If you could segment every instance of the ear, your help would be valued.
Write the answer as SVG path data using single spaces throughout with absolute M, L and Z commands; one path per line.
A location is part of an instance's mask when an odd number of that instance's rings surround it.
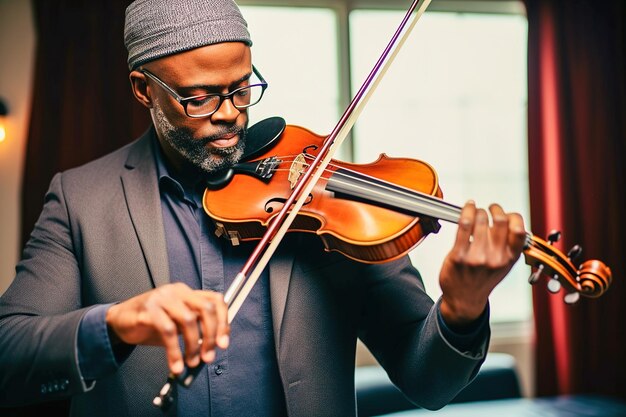
M 146 81 L 146 77 L 141 71 L 133 70 L 129 75 L 129 79 L 131 84 L 131 88 L 134 95 L 137 100 L 143 105 L 147 108 L 153 108 L 153 102 L 149 94 L 148 85 Z

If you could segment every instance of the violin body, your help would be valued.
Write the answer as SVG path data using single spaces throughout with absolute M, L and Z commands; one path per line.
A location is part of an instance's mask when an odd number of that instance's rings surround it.
M 355 164 L 337 161 L 332 161 L 311 193 L 289 229 L 290 232 L 305 232 L 318 234 L 328 251 L 337 251 L 352 259 L 368 263 L 386 262 L 404 255 L 419 243 L 428 233 L 437 231 L 439 226 L 435 219 L 413 215 L 359 201 L 354 197 L 343 196 L 328 189 L 328 182 L 333 178 L 341 178 L 345 172 L 362 174 L 368 179 L 387 181 L 401 187 L 437 197 L 442 197 L 436 172 L 428 163 L 406 158 L 391 158 L 383 154 L 374 162 L 367 164 Z M 227 236 L 235 245 L 239 241 L 258 240 L 263 236 L 269 224 L 282 207 L 292 191 L 292 184 L 306 167 L 308 161 L 315 157 L 325 138 L 301 127 L 288 125 L 276 145 L 250 162 L 264 161 L 275 158 L 271 179 L 266 180 L 255 175 L 234 175 L 227 187 L 215 190 L 207 189 L 202 200 L 206 213 L 216 222 L 217 234 Z

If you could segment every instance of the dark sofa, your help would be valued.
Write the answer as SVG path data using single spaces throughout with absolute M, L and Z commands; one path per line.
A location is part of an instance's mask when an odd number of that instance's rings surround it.
M 606 397 L 590 395 L 564 396 L 547 398 L 522 398 L 521 391 L 514 358 L 510 355 L 499 353 L 489 353 L 486 360 L 476 378 L 449 405 L 438 411 L 431 411 L 420 409 L 406 399 L 390 381 L 383 369 L 378 366 L 357 367 L 355 378 L 359 417 L 383 416 L 388 417 L 424 417 L 428 415 L 439 417 L 626 417 L 626 402 Z

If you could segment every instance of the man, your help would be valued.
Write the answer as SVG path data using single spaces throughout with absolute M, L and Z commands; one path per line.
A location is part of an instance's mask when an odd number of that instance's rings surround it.
M 55 175 L 13 283 L 0 302 L 0 405 L 14 405 L 72 396 L 72 415 L 164 415 L 152 402 L 170 371 L 179 375 L 185 367 L 209 363 L 189 389 L 179 387 L 174 405 L 165 413 L 181 415 L 288 416 L 354 415 L 354 359 L 356 339 L 360 337 L 407 396 L 426 408 L 442 407 L 473 378 L 484 358 L 488 342 L 488 296 L 520 256 L 526 234 L 518 214 L 505 214 L 497 204 L 490 207 L 492 226 L 486 211 L 467 203 L 462 212 L 456 241 L 439 274 L 443 297 L 435 304 L 425 293 L 419 275 L 406 258 L 380 265 L 365 265 L 325 251 L 316 238 L 297 234 L 287 237 L 229 329 L 222 294 L 252 250 L 248 243 L 234 247 L 213 235 L 214 226 L 202 210 L 203 177 L 238 162 L 246 145 L 247 108 L 262 97 L 263 77 L 252 65 L 251 42 L 244 20 L 233 1 L 138 0 L 127 8 L 125 35 L 133 94 L 151 113 L 154 126 L 135 142 L 90 164 Z

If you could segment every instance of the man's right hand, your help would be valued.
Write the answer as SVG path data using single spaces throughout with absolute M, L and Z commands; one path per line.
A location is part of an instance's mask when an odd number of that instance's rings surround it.
M 169 369 L 176 375 L 181 374 L 184 369 L 183 357 L 179 344 L 178 335 L 182 334 L 185 347 L 185 361 L 190 368 L 199 365 L 201 359 L 205 362 L 212 362 L 215 358 L 215 346 L 224 349 L 228 346 L 230 329 L 227 319 L 227 307 L 220 293 L 201 290 L 193 290 L 181 282 L 162 286 L 110 307 L 105 317 L 112 343 L 121 342 L 134 345 L 158 345 L 165 346 Z

